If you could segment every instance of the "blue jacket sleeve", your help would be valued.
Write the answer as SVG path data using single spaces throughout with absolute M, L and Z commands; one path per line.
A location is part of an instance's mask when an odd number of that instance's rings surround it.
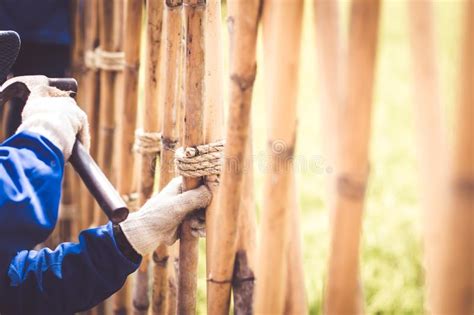
M 13 256 L 20 250 L 29 249 L 46 239 L 54 228 L 57 220 L 64 164 L 64 159 L 61 151 L 45 138 L 33 133 L 23 132 L 13 136 L 0 145 L 0 270 L 5 270 Z
M 6 314 L 70 314 L 89 309 L 108 297 L 122 287 L 128 275 L 138 268 L 140 262 L 134 263 L 122 255 L 115 242 L 111 222 L 108 225 L 80 232 L 79 243 L 62 243 L 56 250 L 52 251 L 46 248 L 39 251 L 22 251 L 15 256 L 8 270 L 10 285 L 5 291 L 4 298 L 0 299 L 0 309 Z
M 139 267 L 121 254 L 115 241 L 111 225 L 81 232 L 78 244 L 68 243 L 61 244 L 56 250 L 43 249 L 39 251 L 28 250 L 35 245 L 45 240 L 52 231 L 57 220 L 64 164 L 62 153 L 47 139 L 34 133 L 22 132 L 9 139 L 0 146 L 0 314 L 68 314 L 89 308 L 107 297 L 120 288 L 128 275 Z

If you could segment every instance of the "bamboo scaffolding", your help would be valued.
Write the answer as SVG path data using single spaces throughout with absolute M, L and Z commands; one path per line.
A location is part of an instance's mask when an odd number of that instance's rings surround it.
M 137 184 L 135 172 L 135 156 L 132 149 L 135 141 L 134 133 L 135 134 L 138 104 L 140 52 L 140 40 L 137 40 L 137 34 L 141 34 L 142 26 L 141 19 L 142 21 L 143 2 L 140 0 L 125 0 L 125 29 L 123 41 L 125 60 L 125 65 L 123 73 L 123 89 L 122 93 L 123 105 L 119 108 L 118 123 L 118 139 L 117 143 L 119 147 L 117 158 L 117 166 L 119 171 L 117 174 L 117 188 L 120 194 L 125 196 L 125 200 L 129 201 L 128 207 L 133 211 L 136 206 L 135 193 L 137 188 Z M 114 297 L 114 303 L 113 310 L 114 314 L 126 314 L 131 312 L 130 302 L 131 298 L 130 291 L 130 283 L 128 280 L 119 292 Z
M 206 4 L 205 0 L 184 0 L 184 8 L 186 28 L 186 54 L 185 81 L 184 136 L 183 147 L 192 146 L 202 144 L 204 140 L 203 127 L 203 119 L 205 96 L 205 39 Z M 186 314 L 194 314 L 196 310 L 197 271 L 198 259 L 198 238 L 192 235 L 189 221 L 185 220 L 182 225 L 180 231 L 179 265 L 177 307 L 177 313 L 181 315 Z M 185 178 L 183 180 L 184 189 L 187 190 L 198 187 L 201 182 L 200 178 Z
M 433 19 L 433 6 L 431 1 L 415 1 L 409 3 L 408 7 L 412 58 L 414 109 L 417 132 L 418 153 L 422 209 L 422 222 L 424 222 L 424 263 L 426 274 L 427 309 L 430 309 L 432 288 L 436 283 L 438 276 L 436 271 L 438 260 L 435 253 L 439 247 L 430 245 L 440 243 L 442 236 L 440 229 L 440 212 L 443 208 L 444 199 L 441 184 L 445 175 L 446 167 L 446 151 L 439 148 L 446 148 L 446 141 L 444 131 L 442 127 L 440 87 Z
M 217 254 L 211 258 L 208 276 L 208 304 L 207 314 L 229 314 L 230 293 L 238 238 L 238 229 L 240 216 L 242 189 L 244 182 L 243 170 L 245 155 L 245 151 L 248 141 L 252 92 L 256 73 L 256 48 L 261 4 L 260 0 L 248 1 L 230 0 L 227 5 L 229 14 L 228 21 L 231 51 L 230 62 L 230 100 L 226 134 L 225 159 L 221 176 L 219 204 L 215 213 L 215 220 L 220 223 L 214 227 L 214 236 L 210 251 Z
M 268 171 L 264 180 L 264 199 L 261 222 L 261 229 L 258 255 L 255 307 L 255 314 L 282 314 L 285 308 L 286 284 L 288 280 L 287 270 L 290 228 L 288 222 L 293 214 L 289 210 L 296 210 L 289 207 L 292 203 L 293 196 L 290 196 L 293 173 L 293 159 L 296 137 L 297 93 L 300 39 L 301 39 L 301 23 L 303 8 L 303 1 L 284 2 L 280 1 L 266 1 L 264 7 L 264 47 L 266 67 L 266 107 L 269 119 L 268 124 Z
M 99 73 L 96 68 L 88 66 L 83 77 L 83 86 L 79 88 L 80 93 L 84 93 L 83 99 L 84 109 L 88 116 L 91 139 L 90 153 L 92 157 L 97 158 L 98 138 L 99 104 Z M 98 46 L 98 16 L 97 11 L 98 5 L 97 0 L 91 0 L 84 3 L 84 23 L 85 27 L 84 38 L 84 48 L 85 54 L 93 51 Z M 87 228 L 92 224 L 94 207 L 96 207 L 94 200 L 84 185 L 81 184 L 80 194 L 81 198 L 81 229 Z
M 377 40 L 379 9 L 380 2 L 376 0 L 353 0 L 351 10 L 347 67 L 347 78 L 342 101 L 344 105 L 338 113 L 338 124 L 345 127 L 340 132 L 337 143 L 336 170 L 336 194 L 334 202 L 330 249 L 328 281 L 326 291 L 325 314 L 358 314 L 362 308 L 361 294 L 359 285 L 358 266 L 359 248 L 365 192 L 369 169 L 368 155 L 369 147 L 371 110 Z
M 168 1 L 165 1 L 165 9 L 163 18 L 164 40 L 164 68 L 163 99 L 162 136 L 162 144 L 159 189 L 163 189 L 175 175 L 174 168 L 174 154 L 178 141 L 177 116 L 178 104 L 181 91 L 179 87 L 179 73 L 181 60 L 183 28 L 182 24 L 183 10 L 183 3 L 181 0 L 177 1 Z M 176 296 L 170 298 L 169 281 L 175 282 L 176 280 L 169 275 L 174 275 L 173 257 L 165 245 L 159 245 L 153 255 L 154 266 L 153 267 L 153 314 L 168 314 L 170 309 L 176 309 Z
M 458 99 L 454 108 L 453 142 L 449 152 L 445 190 L 446 194 L 447 205 L 441 213 L 442 228 L 437 231 L 443 235 L 439 243 L 430 245 L 440 248 L 436 258 L 439 262 L 439 267 L 436 271 L 438 278 L 432 287 L 431 298 L 430 302 L 433 314 L 472 314 L 474 310 L 474 174 L 474 108 L 473 104 L 474 98 L 474 57 L 474 1 L 463 1 L 463 14 L 462 25 L 463 35 L 461 43 L 461 53 L 458 84 L 459 88 Z
M 113 155 L 116 139 L 115 135 L 116 119 L 117 102 L 116 91 L 122 87 L 116 70 L 100 69 L 100 102 L 99 115 L 98 134 L 97 161 L 102 170 L 112 183 L 116 182 L 115 173 L 113 169 L 115 165 Z M 100 47 L 102 51 L 111 52 L 119 52 L 121 49 L 121 39 L 123 23 L 117 20 L 122 16 L 123 8 L 123 1 L 104 0 L 98 2 L 99 22 L 99 33 Z M 107 220 L 96 203 L 93 218 L 93 225 L 99 225 Z

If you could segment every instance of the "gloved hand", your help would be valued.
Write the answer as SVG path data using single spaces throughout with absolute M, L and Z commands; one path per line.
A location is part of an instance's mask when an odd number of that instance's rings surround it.
M 198 188 L 184 192 L 182 192 L 182 177 L 176 177 L 159 193 L 148 200 L 139 211 L 131 213 L 125 221 L 120 223 L 123 232 L 129 242 L 136 251 L 141 255 L 145 255 L 153 251 L 160 244 L 172 245 L 176 240 L 178 236 L 178 227 L 186 216 L 194 210 L 205 207 L 210 203 L 212 196 L 207 187 L 203 185 Z M 191 228 L 196 229 L 196 234 L 202 235 L 202 223 L 195 222 L 191 224 Z
M 37 133 L 44 136 L 60 149 L 64 156 L 66 162 L 69 158 L 77 136 L 88 151 L 90 144 L 90 140 L 89 127 L 86 114 L 78 107 L 74 99 L 69 96 L 69 92 L 65 92 L 53 87 L 45 86 L 41 86 L 32 90 L 22 113 L 22 122 L 17 131 L 18 132 L 25 130 Z

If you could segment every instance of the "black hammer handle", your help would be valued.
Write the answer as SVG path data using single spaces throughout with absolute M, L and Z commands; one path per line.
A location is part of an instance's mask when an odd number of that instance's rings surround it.
M 69 161 L 81 178 L 85 185 L 98 203 L 101 208 L 110 220 L 114 223 L 118 223 L 123 221 L 127 218 L 129 211 L 125 203 L 119 194 L 80 142 L 77 139 L 73 148 L 72 154 Z

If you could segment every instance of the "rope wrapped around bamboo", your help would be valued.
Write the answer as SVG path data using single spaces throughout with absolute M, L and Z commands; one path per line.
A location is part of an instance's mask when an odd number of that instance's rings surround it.
M 183 148 L 183 147 L 177 149 L 175 155 L 175 161 L 177 173 L 182 176 L 187 177 L 198 177 L 214 175 L 219 175 L 221 172 L 223 161 L 224 147 L 225 141 L 221 140 L 216 142 L 190 147 Z
M 139 206 L 138 193 L 132 193 L 123 195 L 122 194 L 122 198 L 126 204 L 128 209 L 131 211 L 136 211 L 140 208 Z
M 99 46 L 93 50 L 89 50 L 85 52 L 85 56 L 84 60 L 85 66 L 91 69 L 97 70 L 97 69 L 109 71 L 122 71 L 126 66 L 125 58 L 125 54 L 123 51 L 113 52 L 102 50 Z
M 133 148 L 133 151 L 142 155 L 153 154 L 158 154 L 161 150 L 161 132 L 147 132 L 142 129 L 137 129 L 135 132 L 135 140 Z

